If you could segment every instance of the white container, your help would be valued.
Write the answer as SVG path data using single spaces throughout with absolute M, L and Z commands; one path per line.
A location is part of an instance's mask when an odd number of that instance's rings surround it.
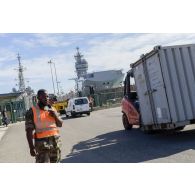
M 183 126 L 189 124 L 195 123 L 195 43 L 190 45 L 183 45 L 163 47 L 159 46 L 155 47 L 151 52 L 141 56 L 140 60 L 131 65 L 133 71 L 139 100 L 140 104 L 140 109 L 142 120 L 142 122 L 146 129 L 149 128 L 157 129 L 162 128 L 173 128 Z

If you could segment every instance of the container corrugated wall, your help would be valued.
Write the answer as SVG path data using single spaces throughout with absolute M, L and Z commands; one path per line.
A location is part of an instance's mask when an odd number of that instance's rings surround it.
M 176 124 L 182 122 L 189 121 L 195 119 L 195 44 L 191 45 L 172 46 L 166 47 L 159 47 L 148 54 L 147 54 L 134 64 L 132 65 L 134 72 L 135 81 L 140 104 L 142 119 L 144 125 L 162 124 L 167 123 Z
M 162 69 L 166 90 L 170 111 L 171 117 L 173 122 L 178 122 L 195 119 L 195 45 L 184 45 L 182 46 L 164 47 L 159 50 L 160 57 L 160 61 Z

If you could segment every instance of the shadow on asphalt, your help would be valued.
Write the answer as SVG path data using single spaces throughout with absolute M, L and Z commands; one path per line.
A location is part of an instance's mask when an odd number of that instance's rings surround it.
M 177 132 L 159 132 L 152 135 L 144 134 L 141 130 L 137 129 L 133 129 L 132 131 L 128 131 L 122 130 L 112 132 L 98 136 L 92 139 L 87 140 L 74 145 L 70 154 L 66 156 L 67 157 L 60 162 L 64 163 L 133 163 L 156 159 L 166 157 L 186 150 L 195 148 L 195 130 L 188 130 Z

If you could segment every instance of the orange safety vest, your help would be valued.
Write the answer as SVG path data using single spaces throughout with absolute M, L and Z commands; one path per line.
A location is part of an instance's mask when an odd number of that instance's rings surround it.
M 38 105 L 32 107 L 34 118 L 35 129 L 35 133 L 34 138 L 43 138 L 52 136 L 57 135 L 59 135 L 59 130 L 57 128 L 55 119 L 49 115 L 49 112 L 44 110 L 41 110 Z

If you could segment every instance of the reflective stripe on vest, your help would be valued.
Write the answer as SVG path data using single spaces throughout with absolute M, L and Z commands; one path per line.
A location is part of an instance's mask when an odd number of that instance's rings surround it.
M 36 138 L 42 138 L 57 135 L 59 134 L 59 130 L 57 129 L 56 122 L 54 118 L 50 116 L 48 111 L 42 110 L 37 106 L 34 106 L 32 107 L 34 118 Z
M 36 138 L 44 138 L 52 136 L 59 135 L 59 130 L 55 130 L 51 129 L 53 130 L 44 131 L 39 133 L 35 133 L 33 137 Z

